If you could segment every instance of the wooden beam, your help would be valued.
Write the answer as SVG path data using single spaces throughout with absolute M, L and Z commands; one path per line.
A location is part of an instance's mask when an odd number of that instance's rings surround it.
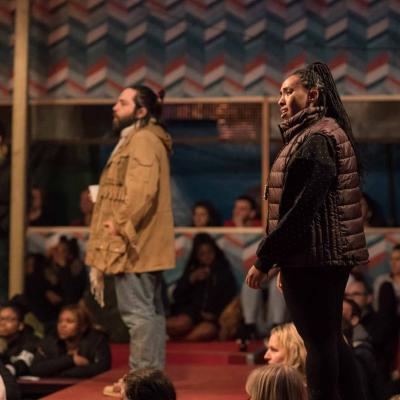
M 12 155 L 11 190 L 11 212 L 10 245 L 9 294 L 10 297 L 23 291 L 24 283 L 24 276 L 26 229 L 26 225 L 27 153 L 28 142 L 27 133 L 28 97 L 28 75 L 29 29 L 29 0 L 16 0 L 15 28 L 14 61 L 13 86 L 12 134 Z

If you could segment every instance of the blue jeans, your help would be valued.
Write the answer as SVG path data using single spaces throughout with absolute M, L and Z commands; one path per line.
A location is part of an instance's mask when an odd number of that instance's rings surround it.
M 120 312 L 122 319 L 129 330 L 130 340 L 130 348 L 129 365 L 131 369 L 137 369 L 147 367 L 151 367 L 163 370 L 165 362 L 165 351 L 166 331 L 164 309 L 162 299 L 161 281 L 162 277 L 161 272 L 152 272 L 139 274 L 131 273 L 119 274 L 115 276 L 115 286 L 119 312 Z

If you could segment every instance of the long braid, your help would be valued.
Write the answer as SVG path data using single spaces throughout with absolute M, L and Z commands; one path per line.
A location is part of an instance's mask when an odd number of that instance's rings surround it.
M 294 75 L 299 76 L 300 80 L 306 89 L 317 88 L 319 91 L 319 95 L 317 105 L 323 107 L 326 116 L 335 119 L 339 125 L 347 135 L 356 155 L 359 175 L 362 175 L 363 169 L 358 150 L 354 137 L 349 116 L 348 115 L 341 100 L 334 80 L 329 68 L 326 64 L 320 62 L 316 62 L 303 69 L 294 72 Z
M 349 117 L 346 111 L 338 93 L 336 85 L 332 75 L 327 65 L 319 62 L 317 62 L 310 65 L 309 68 L 314 71 L 321 79 L 324 83 L 323 97 L 325 97 L 327 109 L 326 116 L 334 118 L 342 128 L 349 136 L 349 137 L 353 144 L 354 141 L 351 124 Z

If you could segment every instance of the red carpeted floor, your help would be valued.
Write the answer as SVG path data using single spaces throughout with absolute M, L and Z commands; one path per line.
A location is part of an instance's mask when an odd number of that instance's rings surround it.
M 249 365 L 226 365 L 222 368 L 217 365 L 189 365 L 182 364 L 167 366 L 166 372 L 173 382 L 176 389 L 178 400 L 244 400 L 249 399 L 244 390 L 247 376 L 253 367 Z M 100 375 L 90 380 L 83 381 L 75 385 L 42 398 L 46 400 L 104 400 L 112 397 L 107 397 L 102 394 L 104 386 L 109 385 L 117 380 L 126 372 L 126 368 L 117 368 Z
M 167 365 L 174 364 L 206 364 L 210 365 L 223 364 L 251 364 L 252 360 L 253 352 L 263 347 L 262 341 L 251 342 L 246 353 L 238 352 L 238 344 L 232 340 L 228 342 L 187 343 L 171 342 L 167 342 Z M 127 344 L 112 344 L 112 368 L 115 368 L 128 365 L 129 348 Z
M 244 389 L 247 376 L 254 367 L 252 363 L 252 352 L 263 346 L 261 342 L 250 344 L 248 353 L 239 353 L 236 342 L 188 343 L 179 343 L 167 342 L 167 363 L 166 372 L 174 383 L 179 400 L 244 400 L 248 398 Z M 84 381 L 43 398 L 49 400 L 73 400 L 80 399 L 103 400 L 107 398 L 102 393 L 103 387 L 117 380 L 126 373 L 129 349 L 127 344 L 112 344 L 113 366 L 111 370 L 92 379 Z

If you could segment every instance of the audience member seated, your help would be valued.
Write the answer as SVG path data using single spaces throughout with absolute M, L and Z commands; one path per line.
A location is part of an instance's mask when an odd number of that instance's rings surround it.
M 93 210 L 94 204 L 91 199 L 90 194 L 88 189 L 85 190 L 80 193 L 80 208 L 81 216 L 78 218 L 73 220 L 70 224 L 72 226 L 90 226 Z
M 192 211 L 192 226 L 196 227 L 200 227 L 219 226 L 221 225 L 219 216 L 215 208 L 211 202 L 207 201 L 199 201 L 193 206 Z
M 43 190 L 37 187 L 31 187 L 31 194 L 30 205 L 28 213 L 28 222 L 29 226 L 47 226 L 51 225 L 51 221 L 46 208 L 44 198 L 44 194 Z
M 224 226 L 231 227 L 256 227 L 261 226 L 261 221 L 256 218 L 257 214 L 257 208 L 255 200 L 249 196 L 243 195 L 236 198 L 232 214 L 232 220 L 225 221 Z
M 362 215 L 365 227 L 383 227 L 388 225 L 384 218 L 379 211 L 377 204 L 372 199 L 372 198 L 365 193 L 362 193 L 361 204 Z
M 279 364 L 275 364 L 258 368 L 252 371 L 249 376 L 246 383 L 246 391 L 251 400 L 308 400 L 307 390 L 302 376 L 296 369 L 287 365 Z
M 133 370 L 124 376 L 122 384 L 122 388 L 121 399 L 126 400 L 176 400 L 176 394 L 174 386 L 170 379 L 160 370 L 149 368 L 143 368 L 145 369 Z
M 361 309 L 357 303 L 351 299 L 345 298 L 343 302 L 343 316 L 342 323 L 343 333 L 349 345 L 353 348 L 360 374 L 361 380 L 363 387 L 366 400 L 383 400 L 387 399 L 389 395 L 388 388 L 385 387 L 383 377 L 379 371 L 371 338 L 365 328 L 360 324 L 361 314 Z
M 30 311 L 42 322 L 48 321 L 48 317 L 52 312 L 52 306 L 48 304 L 45 294 L 48 284 L 45 279 L 44 272 L 48 262 L 47 258 L 43 254 L 37 253 L 27 254 L 25 265 L 25 278 L 24 297 L 27 304 L 29 304 Z
M 390 274 L 380 276 L 376 280 L 374 286 L 374 306 L 377 315 L 378 323 L 382 330 L 381 336 L 382 340 L 378 361 L 383 368 L 387 376 L 390 376 L 394 368 L 394 364 L 396 357 L 396 353 L 399 343 L 400 311 L 400 243 L 393 247 L 391 254 L 390 263 L 391 270 Z
M 182 277 L 178 281 L 173 294 L 173 302 L 171 306 L 171 315 L 167 320 L 167 333 L 173 339 L 188 341 L 212 340 L 218 336 L 218 319 L 225 306 L 232 300 L 236 293 L 236 283 L 230 265 L 223 252 L 217 245 L 212 237 L 204 233 L 194 236 L 193 247 Z
M 372 338 L 374 342 L 378 342 L 381 340 L 379 338 L 373 339 L 378 334 L 377 329 L 377 318 L 376 314 L 373 309 L 372 304 L 373 295 L 369 287 L 366 282 L 361 275 L 357 275 L 347 283 L 345 290 L 345 297 L 353 301 L 357 304 L 361 311 L 360 321 L 359 322 L 365 329 Z
M 111 364 L 111 355 L 108 340 L 104 332 L 94 327 L 89 314 L 85 307 L 81 305 L 70 305 L 64 307 L 60 313 L 57 325 L 57 334 L 46 336 L 40 344 L 35 356 L 31 369 L 32 375 L 43 377 L 57 377 L 86 378 L 94 376 L 109 369 Z
M 45 298 L 48 306 L 47 317 L 47 321 L 51 322 L 55 321 L 61 308 L 65 305 L 78 303 L 82 297 L 87 284 L 87 272 L 85 266 L 80 258 L 80 253 L 78 244 L 76 238 L 69 239 L 62 235 L 58 244 L 52 250 L 50 256 L 50 261 L 45 269 L 44 274 L 46 283 Z
M 264 358 L 268 364 L 283 364 L 295 368 L 303 377 L 305 380 L 305 365 L 307 352 L 306 351 L 304 343 L 293 323 L 289 323 L 287 324 L 279 325 L 271 330 L 271 334 L 266 344 L 267 349 Z
M 29 326 L 24 324 L 24 312 L 20 306 L 10 302 L 0 307 L 0 356 L 1 360 L 9 371 L 15 376 L 28 375 L 39 341 L 39 339 L 33 333 L 33 329 Z

